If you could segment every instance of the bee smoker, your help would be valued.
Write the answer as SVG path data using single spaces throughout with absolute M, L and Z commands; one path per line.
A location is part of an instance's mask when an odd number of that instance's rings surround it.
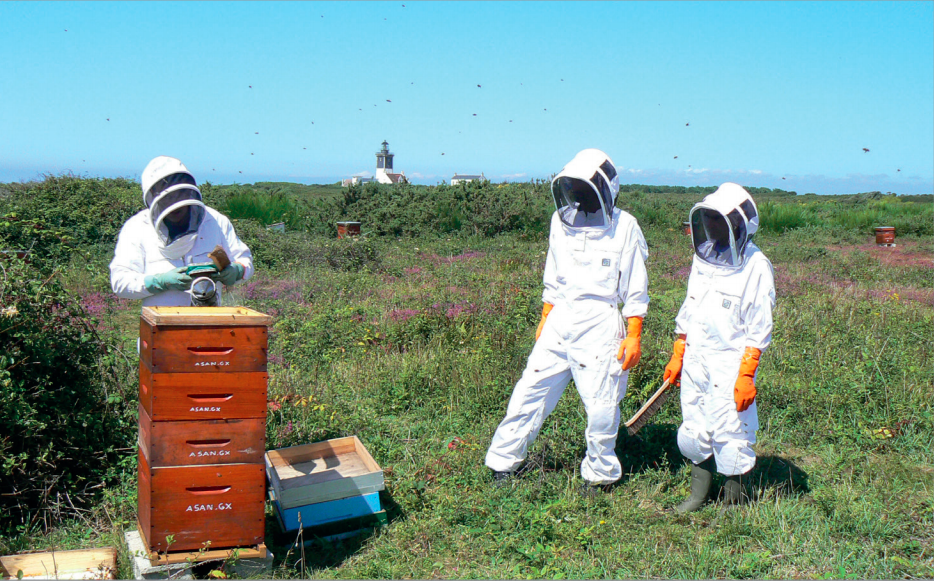
M 216 283 L 210 277 L 199 277 L 192 282 L 189 292 L 191 299 L 191 306 L 200 307 L 219 306 L 219 297 L 217 293 Z

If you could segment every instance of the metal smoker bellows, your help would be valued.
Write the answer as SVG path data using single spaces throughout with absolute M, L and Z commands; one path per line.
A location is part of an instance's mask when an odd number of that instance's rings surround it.
M 190 289 L 191 305 L 195 307 L 214 307 L 218 306 L 218 299 L 216 287 L 216 283 L 209 277 L 200 277 L 193 281 Z

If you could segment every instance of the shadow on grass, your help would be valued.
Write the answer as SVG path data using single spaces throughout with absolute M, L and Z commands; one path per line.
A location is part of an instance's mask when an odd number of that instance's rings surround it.
M 615 450 L 624 471 L 623 481 L 629 475 L 643 473 L 650 470 L 664 468 L 673 473 L 677 471 L 685 461 L 677 445 L 677 424 L 649 424 L 632 437 L 628 434 L 622 425 L 617 441 Z
M 783 496 L 794 495 L 810 492 L 808 474 L 789 460 L 778 456 L 768 455 L 757 458 L 756 466 L 751 476 L 751 485 L 761 494 L 768 490 L 774 490 L 776 496 Z
M 645 427 L 635 436 L 630 436 L 622 429 L 617 440 L 616 452 L 624 469 L 623 481 L 633 474 L 640 474 L 653 469 L 666 469 L 672 473 L 677 472 L 684 465 L 690 463 L 681 454 L 677 444 L 677 425 L 670 424 L 651 424 Z M 802 494 L 810 491 L 808 474 L 788 459 L 772 455 L 758 457 L 749 481 L 750 486 L 757 497 L 763 496 L 769 491 L 773 491 L 776 497 Z
M 364 547 L 368 540 L 379 533 L 380 527 L 378 520 L 361 518 L 306 528 L 299 535 L 298 531 L 283 532 L 275 517 L 267 517 L 267 545 L 275 555 L 274 568 L 284 567 L 302 573 L 302 560 L 304 560 L 304 575 L 319 569 L 338 567 Z M 403 509 L 386 490 L 380 493 L 381 506 L 386 513 L 387 522 L 382 528 L 405 517 Z

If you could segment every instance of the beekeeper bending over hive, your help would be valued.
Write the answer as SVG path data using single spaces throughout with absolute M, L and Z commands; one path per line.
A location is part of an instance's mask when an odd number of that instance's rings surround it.
M 755 465 L 756 456 L 752 448 L 758 427 L 755 378 L 760 356 L 770 343 L 775 295 L 772 264 L 751 240 L 758 227 L 759 219 L 756 206 L 750 195 L 738 184 L 725 183 L 693 208 L 689 214 L 695 251 L 685 300 L 676 318 L 677 339 L 664 378 L 676 381 L 680 375 L 683 422 L 678 431 L 677 441 L 682 454 L 692 461 L 691 496 L 676 508 L 680 512 L 695 511 L 703 505 L 709 496 L 714 470 L 726 476 L 724 487 L 724 505 L 742 504 L 747 498 L 743 481 Z
M 582 492 L 589 495 L 620 479 L 623 471 L 614 450 L 620 421 L 619 403 L 626 391 L 628 372 L 639 360 L 642 322 L 649 302 L 646 271 L 647 245 L 635 218 L 614 206 L 619 189 L 616 169 L 606 154 L 594 148 L 579 152 L 552 181 L 552 191 L 557 209 L 552 218 L 544 276 L 543 309 L 535 344 L 523 374 L 514 389 L 505 417 L 495 432 L 485 460 L 500 485 L 508 481 L 525 458 L 529 446 L 556 405 L 572 377 L 587 412 L 586 455 L 581 464 L 581 475 L 585 482 Z
M 237 236 L 229 220 L 219 212 L 204 205 L 194 177 L 178 159 L 160 155 L 151 161 L 143 171 L 141 179 L 145 209 L 137 213 L 126 222 L 120 232 L 110 267 L 112 291 L 120 297 L 130 299 L 143 299 L 143 306 L 188 306 L 192 300 L 187 292 L 192 283 L 192 277 L 185 272 L 189 265 L 211 263 L 208 255 L 219 244 L 227 254 L 232 263 L 216 275 L 216 279 L 228 286 L 253 275 L 251 251 Z

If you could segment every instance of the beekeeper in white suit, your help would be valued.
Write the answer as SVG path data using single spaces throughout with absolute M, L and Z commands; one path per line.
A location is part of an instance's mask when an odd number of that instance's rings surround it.
M 620 479 L 623 471 L 614 450 L 620 421 L 619 403 L 626 391 L 628 370 L 639 361 L 642 320 L 649 304 L 646 269 L 647 245 L 635 218 L 614 206 L 619 189 L 616 169 L 606 154 L 593 148 L 578 153 L 553 180 L 551 186 L 557 210 L 552 217 L 544 277 L 543 312 L 527 367 L 514 389 L 505 417 L 495 432 L 485 460 L 500 485 L 508 481 L 525 458 L 529 446 L 556 405 L 572 377 L 587 412 L 586 455 L 581 464 L 584 493 L 591 494 Z M 625 305 L 620 313 L 619 302 Z
M 743 478 L 754 468 L 756 457 L 751 445 L 755 444 L 758 422 L 754 380 L 760 356 L 770 343 L 775 295 L 772 265 L 759 248 L 750 240 L 758 228 L 759 216 L 753 199 L 740 185 L 726 182 L 692 209 L 689 216 L 695 252 L 685 300 L 676 318 L 677 339 L 664 378 L 677 381 L 680 375 L 683 422 L 678 431 L 677 440 L 681 453 L 693 463 L 691 493 L 688 499 L 677 507 L 678 512 L 696 511 L 707 501 L 715 471 L 727 477 L 723 487 L 725 506 L 741 503 L 748 499 Z
M 187 266 L 212 262 L 208 255 L 217 245 L 222 246 L 232 263 L 217 275 L 217 280 L 230 286 L 253 275 L 251 251 L 237 236 L 231 223 L 224 215 L 204 205 L 194 177 L 178 159 L 160 155 L 148 163 L 141 176 L 143 199 L 146 208 L 129 219 L 121 230 L 110 267 L 112 291 L 121 298 L 143 299 L 143 306 L 188 306 L 192 301 L 187 291 L 193 278 L 185 273 Z

